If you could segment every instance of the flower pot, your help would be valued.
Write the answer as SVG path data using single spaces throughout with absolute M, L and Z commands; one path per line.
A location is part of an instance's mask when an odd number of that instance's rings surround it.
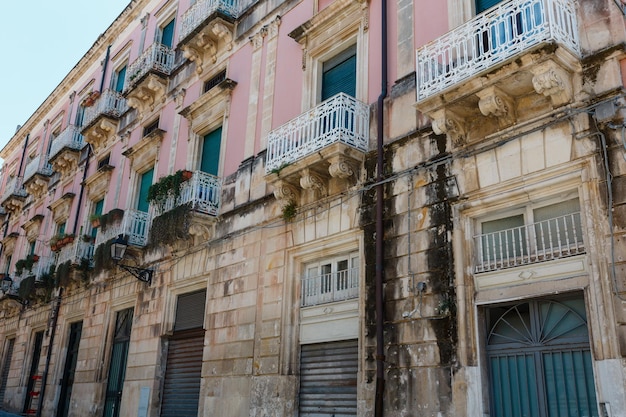
M 193 175 L 193 172 L 188 170 L 183 170 L 182 173 L 182 177 L 183 181 L 187 181 L 191 179 Z
M 55 252 L 59 250 L 60 249 L 58 245 L 58 243 L 57 243 L 50 245 L 51 251 Z
M 97 228 L 100 227 L 100 218 L 96 219 L 95 219 L 91 221 L 91 224 L 93 228 Z
M 32 258 L 33 262 L 38 262 L 39 260 L 39 256 L 37 255 L 32 255 Z

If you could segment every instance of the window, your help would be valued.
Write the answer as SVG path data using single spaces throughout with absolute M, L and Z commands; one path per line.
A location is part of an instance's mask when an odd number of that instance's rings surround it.
M 579 202 L 577 198 L 553 204 L 538 206 L 528 206 L 518 210 L 505 217 L 498 217 L 492 220 L 482 220 L 478 226 L 480 232 L 474 238 L 477 263 L 475 272 L 483 272 L 539 262 L 581 254 L 585 252 Z
M 12 361 L 13 352 L 15 343 L 15 338 L 11 338 L 6 341 L 4 353 L 4 359 L 1 372 L 0 379 L 0 405 L 4 404 L 6 390 L 9 373 Z
M 495 417 L 540 416 L 598 416 L 591 355 L 589 343 L 584 299 L 580 298 L 534 300 L 487 309 L 487 359 L 489 371 L 491 415 Z
M 476 14 L 482 13 L 484 11 L 494 6 L 502 1 L 503 0 L 476 0 L 475 3 L 476 10 Z
M 353 97 L 356 97 L 356 44 L 323 63 L 322 70 L 321 102 L 342 92 Z
M 215 76 L 211 78 L 204 83 L 203 89 L 203 93 L 207 92 L 218 85 L 223 81 L 226 79 L 226 70 L 223 70 Z
M 159 129 L 159 119 L 156 119 L 156 120 L 152 122 L 148 125 L 144 127 L 143 134 L 144 137 L 147 136 L 152 133 Z
M 80 127 L 83 125 L 84 114 L 85 112 L 85 108 L 82 104 L 78 104 L 77 111 L 75 119 L 75 126 Z
M 98 159 L 98 164 L 97 166 L 99 171 L 102 168 L 110 165 L 110 154 L 107 154 L 107 155 L 99 160 Z
M 95 216 L 101 216 L 103 212 L 104 203 L 104 199 L 99 200 L 93 204 L 93 208 L 92 215 Z M 98 218 L 98 221 L 92 221 L 91 235 L 94 241 L 97 235 L 100 222 Z
M 220 153 L 222 136 L 222 126 L 205 135 L 202 140 L 202 146 L 200 158 L 200 171 L 216 176 L 218 176 L 219 170 Z
M 127 66 L 125 65 L 115 71 L 112 78 L 111 83 L 111 88 L 115 91 L 120 93 L 124 90 L 124 86 L 125 82 Z
M 145 212 L 149 212 L 148 191 L 153 182 L 154 168 L 152 167 L 147 171 L 140 175 L 139 182 L 138 196 L 136 208 L 138 211 Z
M 174 31 L 175 25 L 175 18 L 170 21 L 162 26 L 158 27 L 156 41 L 169 48 L 172 48 L 173 44 Z
M 66 222 L 61 222 L 63 223 L 58 224 L 57 229 L 57 234 L 59 235 L 63 235 L 65 232 L 66 226 Z
M 302 279 L 301 300 L 301 306 L 308 306 L 344 300 L 358 297 L 359 277 L 358 262 L 359 260 L 357 252 L 328 259 L 322 261 L 309 263 L 305 267 L 305 272 Z

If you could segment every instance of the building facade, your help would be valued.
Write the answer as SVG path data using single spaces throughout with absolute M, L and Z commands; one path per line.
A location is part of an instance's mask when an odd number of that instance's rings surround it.
M 0 313 L 0 409 L 40 416 L 557 416 L 626 416 L 626 236 L 625 7 L 615 0 L 400 0 L 395 2 L 344 0 L 133 0 L 0 152 L 4 161 L 0 191 L 3 221 L 0 269 L 4 274 Z M 119 260 L 111 255 L 120 243 L 127 249 Z

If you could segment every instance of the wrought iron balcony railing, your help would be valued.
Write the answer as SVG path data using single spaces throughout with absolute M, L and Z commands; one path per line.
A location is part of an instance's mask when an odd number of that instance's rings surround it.
M 5 190 L 2 197 L 2 202 L 3 202 L 12 196 L 25 197 L 27 196 L 27 193 L 23 186 L 23 181 L 21 177 L 14 177 L 11 179 L 9 179 L 5 187 Z
M 359 268 L 352 268 L 332 273 L 324 274 L 312 277 L 303 277 L 301 291 L 301 306 L 309 306 L 356 298 L 358 297 L 359 277 Z
M 159 43 L 154 43 L 143 52 L 140 57 L 131 64 L 128 69 L 125 82 L 125 92 L 131 90 L 135 85 L 144 75 L 153 70 L 169 76 L 174 66 L 175 56 L 174 51 L 168 47 Z
M 69 125 L 66 129 L 59 134 L 59 136 L 54 139 L 51 145 L 49 155 L 49 159 L 51 159 L 61 152 L 65 148 L 66 148 L 78 151 L 82 149 L 84 145 L 83 137 L 80 132 L 80 128 L 74 125 Z
M 180 38 L 181 40 L 185 38 L 198 27 L 215 12 L 220 12 L 233 18 L 237 17 L 240 11 L 238 0 L 199 0 L 182 15 L 181 22 Z
M 176 200 L 173 195 L 169 197 L 162 206 L 154 204 L 150 207 L 156 217 L 164 213 L 184 204 L 190 204 L 192 209 L 201 213 L 217 216 L 220 208 L 222 182 L 220 178 L 210 174 L 200 171 L 195 171 L 191 179 L 187 181 L 181 186 L 180 195 Z
M 417 102 L 423 100 L 477 74 L 490 70 L 508 59 L 546 42 L 556 42 L 577 55 L 581 55 L 575 6 L 573 0 L 512 0 L 504 2 L 418 49 L 416 53 L 417 83 Z
M 546 220 L 532 224 L 475 236 L 474 240 L 477 256 L 475 273 L 485 272 L 531 264 L 577 255 L 585 253 L 580 212 Z
M 116 118 L 120 117 L 126 112 L 127 108 L 126 100 L 121 93 L 108 89 L 103 91 L 101 95 L 92 106 L 86 108 L 83 121 L 83 126 L 88 126 L 97 118 L 104 115 Z
M 115 238 L 121 234 L 126 236 L 129 244 L 137 246 L 145 246 L 147 243 L 149 229 L 151 222 L 151 217 L 149 213 L 131 209 L 124 211 L 124 217 L 119 221 L 107 225 L 106 230 L 99 229 L 95 241 L 95 247 L 111 239 Z
M 292 163 L 335 143 L 343 143 L 364 152 L 368 151 L 369 113 L 369 106 L 343 93 L 339 93 L 314 108 L 272 131 L 268 135 L 266 170 L 268 174 L 286 164 Z
M 23 178 L 25 183 L 37 173 L 47 176 L 51 176 L 53 172 L 51 165 L 48 163 L 47 158 L 43 158 L 40 154 L 26 165 Z M 43 160 L 46 163 L 42 163 Z
M 76 239 L 72 244 L 64 246 L 59 252 L 57 259 L 57 263 L 60 264 L 69 261 L 74 264 L 80 264 L 82 259 L 87 259 L 90 263 L 93 261 L 94 251 L 94 244 L 91 242 L 87 242 L 80 239 Z

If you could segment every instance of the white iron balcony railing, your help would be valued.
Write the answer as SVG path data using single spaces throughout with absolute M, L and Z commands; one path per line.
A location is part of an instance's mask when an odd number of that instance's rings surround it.
M 555 42 L 565 47 L 577 55 L 581 55 L 575 6 L 575 2 L 571 0 L 512 0 L 504 2 L 418 49 L 416 53 L 417 98 L 418 102 L 475 75 L 491 69 L 504 61 L 545 42 Z
M 302 281 L 301 296 L 301 306 L 310 306 L 355 298 L 358 298 L 359 278 L 359 268 L 352 268 L 333 273 L 329 273 L 311 277 L 303 277 Z
M 130 209 L 124 212 L 123 219 L 117 222 L 111 224 L 107 224 L 106 230 L 98 229 L 95 242 L 96 247 L 106 242 L 111 239 L 115 238 L 121 234 L 127 237 L 128 243 L 137 246 L 145 246 L 147 243 L 149 229 L 151 222 L 151 217 L 149 213 Z
M 181 21 L 180 40 L 184 39 L 199 26 L 209 17 L 215 12 L 219 11 L 230 17 L 235 18 L 239 15 L 239 0 L 199 0 L 182 15 Z
M 59 252 L 57 262 L 59 264 L 69 261 L 74 264 L 79 264 L 83 258 L 87 259 L 90 263 L 93 261 L 94 249 L 94 244 L 91 242 L 87 242 L 81 239 L 76 239 L 72 244 L 64 246 Z
M 23 178 L 25 183 L 37 173 L 47 176 L 51 176 L 53 172 L 52 167 L 48 162 L 47 158 L 43 158 L 40 154 L 26 165 Z M 46 163 L 42 163 L 43 160 Z
M 166 46 L 159 43 L 153 43 L 150 47 L 143 52 L 142 55 L 131 64 L 128 69 L 125 82 L 125 91 L 131 90 L 142 77 L 150 71 L 154 70 L 166 75 L 169 75 L 174 65 L 175 54 L 173 50 Z
M 83 137 L 80 133 L 80 128 L 74 125 L 70 125 L 58 135 L 59 136 L 54 139 L 51 145 L 49 155 L 49 159 L 53 158 L 65 148 L 66 148 L 78 151 L 82 149 L 84 145 Z
M 195 171 L 191 179 L 182 184 L 180 192 L 180 196 L 176 200 L 173 195 L 169 197 L 162 206 L 154 204 L 151 207 L 155 217 L 159 216 L 164 213 L 184 204 L 190 204 L 192 210 L 206 214 L 217 216 L 220 208 L 222 182 L 220 178 L 210 174 L 200 171 Z
M 335 143 L 343 143 L 364 152 L 368 151 L 369 113 L 369 106 L 344 93 L 339 93 L 307 112 L 299 116 L 269 133 L 268 138 L 267 150 L 266 173 L 270 173 L 286 164 L 292 163 L 299 159 L 307 156 Z
M 122 116 L 126 112 L 127 108 L 126 100 L 120 92 L 119 92 L 108 89 L 103 91 L 101 95 L 92 106 L 86 108 L 83 121 L 83 126 L 88 126 L 97 118 L 103 115 L 118 118 Z
M 20 197 L 26 197 L 27 193 L 23 186 L 23 181 L 21 177 L 12 177 L 12 179 L 9 179 L 5 187 L 5 191 L 2 197 L 2 201 L 7 200 L 10 196 L 14 195 Z
M 527 225 L 490 233 L 477 235 L 474 239 L 477 257 L 475 271 L 477 273 L 509 268 L 573 256 L 585 253 L 580 213 L 578 212 Z

